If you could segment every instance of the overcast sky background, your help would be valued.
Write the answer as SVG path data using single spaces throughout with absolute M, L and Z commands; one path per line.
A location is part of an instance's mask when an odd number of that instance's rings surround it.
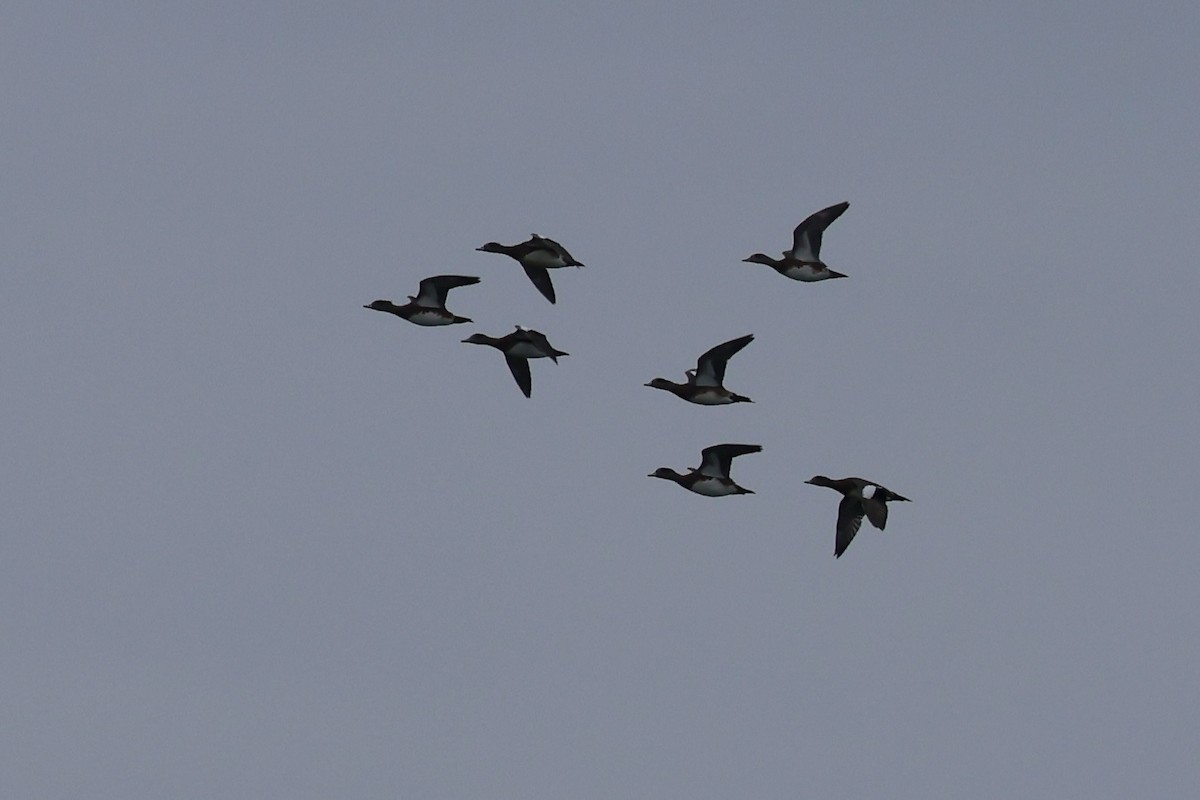
M 0 575 L 0 794 L 14 798 L 835 798 L 1192 797 L 1200 780 L 1197 487 L 1200 209 L 1200 9 L 1193 3 L 810 5 L 786 3 L 76 3 L 9 2 L 0 13 L 0 259 L 3 437 Z M 915 501 L 894 506 L 886 533 L 865 526 L 843 559 L 832 558 L 838 494 L 800 482 L 818 473 L 874 479 Z M 740 258 L 783 250 L 803 216 L 843 199 L 852 206 L 825 234 L 823 256 L 849 279 L 802 285 Z M 657 375 L 677 380 L 706 348 L 748 332 L 758 338 L 731 361 L 726 382 L 755 405 L 696 407 L 641 385 Z M 733 476 L 757 495 L 709 499 L 645 476 L 659 465 L 685 469 L 716 442 L 760 442 L 764 452 L 736 459 Z M 482 283 L 451 292 L 449 307 L 478 324 L 426 330 L 360 306 L 412 294 L 423 276 L 477 274 Z M 459 343 L 474 330 L 500 335 L 517 323 L 543 330 L 569 358 L 533 362 L 533 399 L 522 397 L 498 352 Z M 589 266 L 553 273 L 560 302 L 548 305 L 512 261 L 474 247 L 551 235 Z

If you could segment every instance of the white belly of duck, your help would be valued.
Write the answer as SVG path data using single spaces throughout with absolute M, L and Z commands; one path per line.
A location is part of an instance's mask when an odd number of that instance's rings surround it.
M 731 483 L 718 478 L 706 477 L 698 480 L 693 483 L 690 488 L 693 492 L 706 496 L 713 497 L 726 496 L 738 493 L 738 489 Z
M 715 388 L 698 391 L 690 398 L 693 403 L 710 406 L 717 405 L 731 404 L 733 402 L 728 392 L 725 392 Z
M 565 263 L 561 256 L 546 250 L 536 250 L 526 255 L 522 262 L 530 266 L 549 269 L 565 267 Z
M 438 309 L 423 309 L 415 312 L 409 317 L 409 321 L 422 326 L 441 326 L 453 324 L 453 315 Z
M 785 276 L 794 280 L 805 282 L 812 282 L 826 279 L 830 277 L 827 269 L 817 267 L 810 264 L 792 265 L 786 268 L 783 273 Z

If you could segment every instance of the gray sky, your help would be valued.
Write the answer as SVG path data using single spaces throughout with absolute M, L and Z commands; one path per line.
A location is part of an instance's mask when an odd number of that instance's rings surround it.
M 3 447 L 0 795 L 16 798 L 834 798 L 1193 797 L 1199 776 L 1196 523 L 1188 520 L 1198 469 L 1200 134 L 1196 4 L 835 5 L 612 3 L 108 4 L 27 2 L 0 10 Z M 832 558 L 837 494 L 800 483 L 815 473 L 873 478 L 915 501 L 894 506 L 886 534 L 865 526 L 843 559 Z M 802 285 L 740 258 L 783 249 L 801 217 L 843 199 L 852 206 L 826 233 L 823 256 L 850 279 Z M 726 383 L 756 404 L 702 409 L 641 385 L 656 375 L 676 379 L 707 347 L 748 332 L 758 338 L 731 362 Z M 481 276 L 449 304 L 478 325 L 426 330 L 360 307 L 376 298 L 401 299 L 438 272 Z M 762 443 L 733 473 L 755 496 L 708 499 L 645 476 L 657 466 L 690 467 L 715 442 Z M 562 241 L 588 268 L 555 272 L 559 304 L 546 304 L 510 259 L 473 251 L 485 241 L 519 242 L 535 231 Z M 497 352 L 458 343 L 473 330 L 502 334 L 516 322 L 542 330 L 570 357 L 533 363 L 533 399 L 522 398 Z

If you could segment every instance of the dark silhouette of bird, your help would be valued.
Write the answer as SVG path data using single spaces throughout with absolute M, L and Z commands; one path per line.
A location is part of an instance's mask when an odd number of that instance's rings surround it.
M 671 392 L 686 401 L 702 405 L 721 405 L 742 402 L 753 402 L 750 398 L 728 390 L 722 385 L 728 360 L 753 340 L 753 334 L 734 339 L 711 348 L 699 357 L 696 369 L 686 371 L 687 382 L 680 384 L 661 378 L 652 379 L 646 386 Z
M 514 378 L 526 397 L 531 397 L 532 380 L 528 360 L 536 358 L 549 358 L 556 363 L 558 358 L 569 354 L 553 347 L 545 335 L 535 330 L 531 330 L 516 326 L 516 330 L 502 337 L 493 337 L 480 333 L 473 334 L 462 342 L 467 343 L 488 345 L 501 351 Z
M 533 284 L 552 303 L 556 302 L 555 291 L 549 275 L 548 269 L 568 267 L 584 267 L 564 247 L 554 240 L 532 234 L 530 239 L 522 243 L 513 245 L 504 245 L 497 242 L 489 242 L 478 248 L 478 251 L 504 254 L 518 261 Z
M 743 260 L 744 262 L 766 264 L 788 278 L 805 282 L 812 282 L 848 276 L 830 269 L 820 258 L 820 251 L 824 230 L 848 208 L 849 202 L 842 202 L 814 213 L 801 222 L 794 230 L 792 250 L 782 252 L 782 259 L 774 259 L 762 253 L 755 253 Z
M 408 296 L 409 302 L 403 305 L 397 305 L 388 300 L 375 300 L 364 308 L 390 313 L 415 324 L 423 326 L 440 326 L 473 322 L 470 318 L 454 315 L 445 308 L 446 297 L 450 289 L 479 283 L 479 277 L 452 275 L 438 275 L 420 281 L 417 296 Z
M 878 484 L 856 477 L 833 479 L 818 474 L 805 483 L 834 489 L 844 496 L 839 505 L 836 529 L 835 557 L 841 557 L 859 530 L 864 515 L 879 530 L 885 530 L 888 513 L 886 502 L 910 500 Z
M 681 474 L 670 468 L 662 467 L 647 476 L 670 480 L 695 493 L 711 497 L 717 497 L 738 494 L 753 494 L 753 491 L 740 486 L 729 477 L 732 459 L 740 455 L 761 452 L 762 446 L 747 444 L 719 444 L 703 449 L 701 465 L 685 474 Z

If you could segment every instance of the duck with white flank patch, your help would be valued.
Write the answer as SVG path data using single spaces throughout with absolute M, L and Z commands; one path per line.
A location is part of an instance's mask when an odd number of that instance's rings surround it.
M 583 267 L 584 265 L 573 258 L 565 248 L 553 240 L 532 233 L 530 240 L 514 245 L 504 245 L 497 242 L 489 242 L 476 249 L 483 252 L 506 254 L 520 263 L 526 274 L 540 292 L 552 303 L 556 302 L 555 291 L 549 275 L 548 269 L 568 267 Z
M 704 405 L 721 405 L 742 402 L 753 402 L 750 398 L 731 392 L 723 387 L 723 380 L 728 360 L 753 340 L 753 334 L 731 340 L 710 349 L 699 357 L 696 369 L 686 371 L 687 383 L 680 384 L 661 378 L 655 378 L 644 386 L 668 391 L 689 402 Z
M 480 279 L 472 276 L 440 275 L 427 278 L 419 282 L 418 295 L 409 297 L 409 302 L 403 305 L 397 305 L 388 300 L 375 300 L 364 308 L 390 313 L 415 324 L 423 326 L 440 326 L 473 322 L 469 318 L 458 316 L 448 311 L 445 306 L 447 294 L 450 289 L 479 283 Z
M 673 481 L 692 492 L 711 497 L 717 497 L 738 494 L 753 494 L 754 492 L 738 485 L 729 476 L 732 459 L 738 456 L 762 451 L 761 445 L 735 444 L 719 444 L 703 449 L 701 467 L 691 469 L 688 474 L 680 474 L 669 468 L 663 467 L 648 475 Z
M 528 359 L 548 357 L 557 364 L 558 357 L 568 355 L 568 353 L 555 349 L 549 342 L 546 336 L 538 331 L 526 329 L 516 326 L 516 331 L 498 338 L 479 333 L 473 334 L 462 342 L 492 346 L 504 353 L 505 359 L 514 378 L 526 397 L 531 397 L 532 382 Z
M 886 502 L 910 500 L 878 484 L 856 477 L 832 479 L 819 474 L 805 483 L 834 489 L 842 494 L 843 498 L 839 505 L 836 529 L 835 557 L 841 557 L 857 533 L 865 515 L 872 525 L 881 531 L 885 529 L 888 514 Z
M 849 202 L 842 202 L 819 211 L 809 216 L 794 229 L 792 250 L 782 252 L 782 259 L 776 260 L 762 253 L 756 253 L 744 259 L 743 262 L 766 264 L 788 278 L 804 282 L 812 282 L 848 276 L 831 269 L 819 258 L 823 231 L 848 208 Z

